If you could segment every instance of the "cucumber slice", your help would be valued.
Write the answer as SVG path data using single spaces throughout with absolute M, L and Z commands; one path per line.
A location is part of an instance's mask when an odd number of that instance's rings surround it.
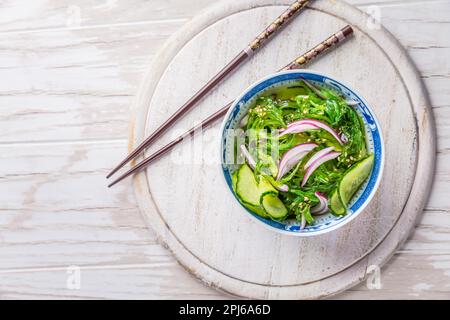
M 243 203 L 244 206 L 251 211 L 265 218 L 267 218 L 269 217 L 265 210 L 260 206 L 255 206 Z
M 232 181 L 237 195 L 241 202 L 246 208 L 259 215 L 267 219 L 269 216 L 265 209 L 260 205 L 261 201 L 261 197 L 263 194 L 270 193 L 276 197 L 278 193 L 277 191 L 267 179 L 261 176 L 259 183 L 256 180 L 253 172 L 248 165 L 243 164 L 236 174 L 232 176 Z
M 273 192 L 277 193 L 276 189 L 263 177 L 260 177 L 259 184 L 256 180 L 253 172 L 248 165 L 244 164 L 238 171 L 237 175 L 236 190 L 237 195 L 241 199 L 243 203 L 253 206 L 258 207 L 260 204 L 260 199 L 262 194 L 266 192 Z
M 303 86 L 299 85 L 296 85 L 292 86 L 273 89 L 268 91 L 267 93 L 276 95 L 276 98 L 281 100 L 285 100 L 294 99 L 296 96 L 301 95 L 307 95 L 308 93 L 306 89 Z
M 259 206 L 260 195 L 257 182 L 254 176 L 253 172 L 248 165 L 245 164 L 240 167 L 237 174 L 236 192 L 240 199 L 246 204 L 254 206 Z
M 261 175 L 260 180 L 258 186 L 258 188 L 260 195 L 267 192 L 272 192 L 278 195 L 278 190 L 274 188 L 274 187 L 270 182 L 269 180 L 262 176 Z
M 237 175 L 238 171 L 236 171 L 232 174 L 231 178 L 232 184 L 232 189 L 236 192 L 237 179 Z
M 276 193 L 269 191 L 270 192 L 263 193 L 261 196 L 261 205 L 270 217 L 275 220 L 280 220 L 286 217 L 288 213 L 288 211 L 281 200 L 278 197 Z
M 333 192 L 329 202 L 329 207 L 331 211 L 334 215 L 341 216 L 346 214 L 347 210 L 347 209 L 342 203 L 339 195 L 337 189 Z
M 274 187 L 274 191 L 275 189 L 278 193 L 279 189 L 278 188 L 284 185 L 284 183 L 280 181 L 275 180 L 273 177 L 269 176 L 265 176 L 265 179 Z
M 371 172 L 373 166 L 374 160 L 374 156 L 373 154 L 368 157 L 360 161 L 352 166 L 347 172 L 344 176 L 339 184 L 339 194 L 341 201 L 344 206 L 347 206 L 353 196 L 363 183 L 369 176 Z

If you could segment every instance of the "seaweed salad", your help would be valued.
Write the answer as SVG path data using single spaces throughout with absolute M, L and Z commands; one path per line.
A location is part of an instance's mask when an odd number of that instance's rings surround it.
M 329 213 L 340 216 L 345 215 L 352 198 L 370 174 L 373 166 L 374 157 L 367 149 L 364 123 L 350 102 L 332 89 L 301 80 L 287 86 L 270 89 L 258 98 L 241 121 L 242 137 L 235 145 L 236 157 L 243 160 L 232 176 L 233 188 L 240 202 L 247 208 L 260 216 L 278 221 L 295 218 L 300 224 L 301 229 L 313 223 L 316 216 Z

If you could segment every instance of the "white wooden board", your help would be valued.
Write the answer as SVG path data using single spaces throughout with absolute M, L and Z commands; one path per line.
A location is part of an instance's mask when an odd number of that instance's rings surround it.
M 338 231 L 313 238 L 302 239 L 276 234 L 254 222 L 241 211 L 226 189 L 217 163 L 211 164 L 208 159 L 216 159 L 218 150 L 213 142 L 203 156 L 203 161 L 180 163 L 176 161 L 180 154 L 186 155 L 192 145 L 186 143 L 171 154 L 158 161 L 135 179 L 136 192 L 144 216 L 159 237 L 187 269 L 207 283 L 238 296 L 257 298 L 315 298 L 335 294 L 364 279 L 367 267 L 373 264 L 382 266 L 406 238 L 423 208 L 427 197 L 434 167 L 434 126 L 427 97 L 417 74 L 407 55 L 397 44 L 391 35 L 381 28 L 373 28 L 364 14 L 352 7 L 337 1 L 318 0 L 306 11 L 300 14 L 293 22 L 247 63 L 216 89 L 154 146 L 158 146 L 219 108 L 260 77 L 272 72 L 344 25 L 351 24 L 356 31 L 352 40 L 308 66 L 348 82 L 368 100 L 380 121 L 386 145 L 386 165 L 380 189 L 367 209 L 356 219 Z M 284 10 L 290 1 L 247 0 L 236 3 L 221 2 L 196 18 L 169 40 L 161 51 L 142 86 L 135 105 L 136 116 L 133 122 L 134 131 L 130 141 L 132 146 L 153 130 L 251 40 L 254 35 Z M 217 125 L 203 135 L 205 140 L 217 142 Z
M 208 298 L 226 298 L 230 296 L 204 286 L 181 267 L 170 252 L 157 243 L 155 232 L 147 229 L 137 207 L 130 179 L 112 189 L 106 189 L 104 175 L 126 154 L 127 144 L 126 137 L 130 114 L 129 109 L 143 75 L 166 39 L 201 9 L 217 2 L 212 0 L 151 0 L 133 0 L 133 5 L 124 0 L 98 0 L 94 6 L 90 0 L 33 1 L 18 0 L 0 3 L 1 61 L 2 72 L 0 101 L 1 137 L 0 226 L 0 299 L 23 298 L 136 298 L 141 299 Z M 438 135 L 437 169 L 431 195 L 420 223 L 410 237 L 381 270 L 381 289 L 370 289 L 365 282 L 335 297 L 341 299 L 448 299 L 450 290 L 450 200 L 448 196 L 450 185 L 450 105 L 450 76 L 449 0 L 348 0 L 365 12 L 375 3 L 381 12 L 381 22 L 401 43 L 413 59 L 430 94 Z M 79 290 L 67 289 L 67 266 L 76 264 L 82 268 L 82 284 Z M 79 27 L 67 23 L 75 8 L 80 7 L 81 23 Z

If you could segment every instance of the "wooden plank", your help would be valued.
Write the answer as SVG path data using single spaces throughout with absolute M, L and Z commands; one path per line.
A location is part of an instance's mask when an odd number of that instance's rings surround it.
M 113 25 L 145 24 L 149 21 L 162 20 L 186 20 L 211 3 L 211 0 L 198 0 L 189 2 L 182 0 L 154 0 L 150 2 L 143 0 L 134 0 L 130 1 L 120 0 L 103 0 L 99 1 L 83 0 L 74 1 L 66 0 L 55 2 L 40 0 L 32 1 L 21 0 L 17 1 L 8 1 L 1 4 L 0 19 L 0 32 L 15 33 L 22 33 L 63 29 L 96 28 L 102 28 L 106 26 Z
M 165 261 L 159 257 L 166 251 L 157 244 L 154 233 L 146 229 L 138 210 L 131 190 L 127 184 L 111 189 L 106 188 L 104 176 L 110 166 L 119 160 L 120 156 L 117 151 L 126 148 L 122 142 L 110 143 L 61 144 L 19 145 L 15 147 L 1 147 L 0 164 L 3 168 L 8 167 L 8 172 L 2 170 L 0 180 L 0 237 L 2 245 L 0 252 L 0 269 L 56 265 L 81 264 L 141 263 L 151 261 Z
M 51 294 L 55 297 L 112 298 L 126 297 L 131 298 L 156 298 L 159 293 L 154 291 L 155 282 L 148 279 L 164 279 L 163 284 L 158 284 L 161 294 L 171 298 L 184 298 L 198 290 L 202 293 L 196 298 L 224 298 L 216 292 L 205 287 L 198 282 L 193 282 L 191 277 L 172 261 L 171 255 L 167 252 L 167 260 L 161 260 L 141 265 L 124 265 L 82 266 L 83 285 L 81 290 L 71 291 L 64 286 L 67 277 L 66 266 L 50 270 L 32 269 L 28 272 L 22 269 L 11 270 L 6 273 L 0 272 L 2 283 L 0 290 L 2 298 L 23 298 L 30 295 L 41 298 Z M 421 224 L 409 242 L 415 245 L 402 249 L 382 270 L 381 277 L 382 290 L 370 290 L 364 283 L 335 298 L 342 299 L 365 298 L 430 298 L 442 299 L 448 297 L 450 289 L 443 280 L 450 276 L 450 263 L 449 240 L 450 226 L 449 215 L 441 212 L 427 212 Z M 168 279 L 179 282 L 184 289 L 175 290 Z M 109 280 L 117 274 L 119 280 L 104 282 L 104 273 Z M 131 276 L 127 280 L 122 272 L 117 269 L 124 269 Z M 95 283 L 99 283 L 98 276 L 102 285 L 93 290 Z M 157 270 L 165 269 L 162 277 Z M 71 250 L 71 246 L 66 246 L 66 250 Z M 423 237 L 423 232 L 430 236 Z M 442 237 L 446 232 L 447 238 Z M 146 282 L 146 286 L 141 285 Z
M 67 287 L 68 275 L 66 267 L 59 268 L 25 269 L 5 273 L 0 271 L 0 299 L 19 299 L 36 298 L 43 299 L 47 298 L 54 299 L 219 299 L 224 299 L 228 298 L 221 293 L 204 285 L 180 268 L 175 261 L 162 263 L 127 265 L 112 265 L 99 267 L 93 266 L 85 266 L 80 268 L 80 288 L 71 289 Z
M 153 291 L 155 283 L 147 281 L 149 277 L 155 276 L 155 270 L 164 269 L 163 278 L 165 279 L 173 277 L 180 282 L 180 285 L 191 293 L 204 287 L 207 295 L 197 296 L 202 298 L 213 297 L 220 297 L 217 292 L 211 290 L 198 283 L 191 281 L 189 275 L 173 264 L 169 253 L 166 261 L 154 261 L 148 265 L 136 266 L 127 265 L 91 266 L 82 267 L 83 280 L 85 274 L 84 269 L 88 270 L 87 283 L 85 281 L 81 291 L 70 291 L 65 288 L 66 272 L 65 266 L 52 271 L 38 270 L 29 272 L 32 276 L 23 270 L 13 270 L 6 274 L 0 274 L 3 286 L 1 290 L 3 298 L 35 296 L 42 298 L 49 294 L 57 294 L 63 297 L 77 297 L 118 298 L 120 294 L 135 298 L 147 296 L 157 298 L 157 293 Z M 369 290 L 365 283 L 336 297 L 340 299 L 367 298 L 435 298 L 440 299 L 448 297 L 450 289 L 443 280 L 450 276 L 450 254 L 449 250 L 450 214 L 441 212 L 427 212 L 421 224 L 408 243 L 414 245 L 403 248 L 382 270 L 381 276 L 382 290 Z M 95 274 L 103 284 L 103 274 L 119 275 L 119 280 L 125 276 L 116 269 L 124 269 L 133 276 L 126 281 L 112 281 L 102 286 L 98 286 L 96 290 L 88 290 L 85 286 L 91 289 L 94 284 Z M 162 294 L 172 298 L 176 297 L 185 298 L 187 293 L 175 290 L 166 282 L 159 286 Z M 112 287 L 125 289 L 119 292 L 111 292 Z M 143 287 L 141 283 L 149 283 Z M 424 237 L 423 232 L 429 235 Z M 26 289 L 22 286 L 27 283 Z M 446 232 L 448 237 L 443 236 Z M 145 274 L 146 276 L 136 276 Z
M 0 19 L 0 32 L 22 33 L 65 28 L 95 28 L 118 24 L 123 25 L 144 23 L 148 21 L 184 19 L 190 18 L 213 3 L 211 0 L 198 0 L 188 2 L 184 0 L 152 0 L 151 5 L 145 0 L 135 0 L 131 1 L 119 0 L 102 0 L 93 2 L 89 0 L 79 0 L 75 2 L 68 0 L 53 2 L 42 0 L 36 0 L 31 3 L 25 0 L 8 1 L 1 4 Z M 373 0 L 347 0 L 348 3 L 357 5 L 363 8 L 370 5 L 398 4 L 403 7 L 409 5 L 411 1 Z M 233 0 L 221 0 L 225 1 L 235 1 Z
M 391 7 L 404 7 L 416 5 L 421 5 L 425 2 L 429 3 L 434 2 L 444 2 L 448 0 L 424 0 L 426 1 L 420 0 L 346 0 L 344 1 L 348 3 L 356 6 L 363 9 L 370 6 L 386 7 L 390 8 Z
M 146 228 L 136 207 L 131 189 L 127 184 L 110 190 L 105 187 L 104 173 L 117 159 L 117 151 L 124 147 L 122 142 L 99 143 L 62 144 L 57 147 L 53 144 L 30 145 L 1 148 L 0 167 L 9 166 L 8 172 L 2 172 L 0 179 L 0 192 L 2 196 L 0 208 L 0 237 L 2 245 L 0 252 L 0 298 L 48 297 L 57 298 L 156 298 L 160 297 L 183 298 L 218 298 L 219 293 L 204 286 L 183 270 L 176 262 L 171 254 L 157 243 L 154 233 Z M 77 265 L 82 267 L 83 289 L 78 292 L 66 289 L 66 266 Z M 14 152 L 14 156 L 5 152 L 5 148 Z
M 450 210 L 444 210 L 434 211 L 426 210 L 420 223 L 408 241 L 387 264 L 381 271 L 381 290 L 369 289 L 365 282 L 358 286 L 339 296 L 340 299 L 396 299 L 400 297 L 406 299 L 448 299 L 450 291 Z
M 4 36 L 0 42 L 0 49 L 3 53 L 1 66 L 3 77 L 1 81 L 0 102 L 6 108 L 1 108 L 0 117 L 3 121 L 0 131 L 1 142 L 60 141 L 126 138 L 130 106 L 144 70 L 148 68 L 153 53 L 180 24 L 176 23 L 164 23 L 145 28 L 141 26 L 113 27 L 109 29 L 66 31 L 28 35 Z
M 437 157 L 437 164 L 434 182 L 428 203 L 426 208 L 437 210 L 446 210 L 450 209 L 450 200 L 448 196 L 448 191 L 450 187 L 450 167 L 449 163 L 450 159 L 450 151 L 446 150 L 439 153 Z
M 0 295 L 1 299 L 16 298 L 87 298 L 164 299 L 225 299 L 230 297 L 205 286 L 188 274 L 175 263 L 168 262 L 151 264 L 133 265 L 115 265 L 99 267 L 95 266 L 85 266 L 81 268 L 81 290 L 69 290 L 66 286 L 67 276 L 66 267 L 35 271 L 13 270 L 6 274 L 0 272 Z M 450 254 L 450 253 L 419 254 L 413 253 L 406 254 L 402 252 L 395 255 L 381 271 L 381 289 L 369 289 L 366 282 L 332 298 L 339 299 L 448 299 L 450 288 L 448 281 L 450 274 Z
M 340 299 L 443 299 L 447 300 L 450 293 L 450 287 L 448 284 L 450 280 L 450 253 L 433 255 L 431 254 L 426 255 L 406 254 L 396 254 L 381 271 L 381 289 L 373 289 L 373 287 L 368 287 L 366 281 L 335 298 Z

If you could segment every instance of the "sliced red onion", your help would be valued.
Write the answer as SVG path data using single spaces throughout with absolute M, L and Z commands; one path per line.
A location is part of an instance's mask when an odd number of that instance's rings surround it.
M 317 96 L 323 100 L 324 100 L 327 98 L 323 96 L 319 88 L 304 78 L 302 76 L 302 79 L 306 86 L 308 86 Z
M 300 230 L 303 230 L 306 226 L 306 219 L 304 214 L 302 214 L 301 221 Z
M 312 156 L 305 165 L 304 169 L 305 168 L 306 169 L 314 162 L 319 158 L 327 154 L 333 150 L 335 148 L 333 147 L 327 147 L 329 148 L 325 148 L 319 151 Z
M 256 167 L 256 162 L 251 155 L 245 146 L 246 145 L 241 145 L 240 148 L 242 153 L 247 161 L 248 165 L 254 170 Z
M 355 100 L 351 99 L 347 99 L 349 100 L 346 100 L 347 105 L 350 106 L 354 106 L 359 104 L 359 102 Z
M 312 150 L 318 146 L 314 143 L 306 143 L 295 146 L 288 151 L 282 156 L 278 170 L 278 174 L 276 180 L 280 179 L 288 172 L 308 153 Z
M 310 165 L 306 171 L 301 184 L 302 188 L 304 186 L 309 178 L 312 174 L 319 166 L 328 161 L 336 158 L 342 153 L 338 152 L 331 152 L 327 154 L 326 154 L 319 158 Z
M 284 192 L 288 192 L 289 190 L 288 184 L 287 186 L 286 184 L 280 185 L 276 185 L 275 183 L 274 187 L 278 190 Z
M 311 209 L 311 214 L 314 215 L 320 215 L 326 213 L 328 210 L 328 200 L 324 195 L 319 192 L 314 193 L 319 200 L 319 204 L 312 208 Z
M 249 118 L 248 114 L 246 115 L 240 120 L 239 125 L 242 128 L 246 126 L 248 122 L 248 118 Z
M 344 142 L 340 137 L 338 133 L 335 130 L 325 123 L 321 121 L 313 119 L 305 119 L 301 120 L 295 121 L 289 124 L 288 123 L 287 129 L 286 129 L 282 131 L 282 135 L 287 134 L 285 133 L 293 127 L 304 125 L 304 126 L 311 125 L 327 131 L 328 132 L 343 146 Z M 291 133 L 298 133 L 296 132 L 288 132 Z M 312 129 L 308 129 L 306 130 L 310 130 Z
M 310 130 L 319 130 L 320 128 L 310 123 L 299 124 L 295 124 L 296 122 L 295 123 L 294 121 L 294 125 L 288 125 L 287 129 L 281 130 L 280 138 L 281 137 L 287 134 L 299 133 L 304 132 Z

